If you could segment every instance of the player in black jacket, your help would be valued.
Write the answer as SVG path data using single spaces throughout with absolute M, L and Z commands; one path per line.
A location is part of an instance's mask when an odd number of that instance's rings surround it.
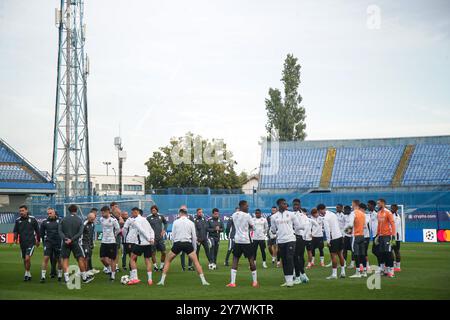
M 47 211 L 48 218 L 42 222 L 40 226 L 40 236 L 41 236 L 44 248 L 44 255 L 42 263 L 41 274 L 41 282 L 45 282 L 46 278 L 46 272 L 49 260 L 58 264 L 58 281 L 61 281 L 62 277 L 62 266 L 60 258 L 61 246 L 61 239 L 58 232 L 60 220 L 57 216 L 55 209 L 51 208 L 48 208 Z
M 208 222 L 204 216 L 203 215 L 203 209 L 198 207 L 196 217 L 194 218 L 194 222 L 196 231 L 197 241 L 197 246 L 196 253 L 198 259 L 199 257 L 201 245 L 202 246 L 204 247 L 206 257 L 210 266 L 211 266 L 212 262 L 209 244 L 208 239 Z
M 40 242 L 40 238 L 39 225 L 37 221 L 34 217 L 29 214 L 27 206 L 23 205 L 19 207 L 19 211 L 20 217 L 16 219 L 14 229 L 14 241 L 17 245 L 20 241 L 20 246 L 25 269 L 24 281 L 30 281 L 31 279 L 30 266 L 31 268 L 31 257 L 33 254 L 35 246 L 39 247 Z
M 211 261 L 212 259 L 213 268 L 217 268 L 217 257 L 219 249 L 220 239 L 220 235 L 224 230 L 224 226 L 223 222 L 219 217 L 219 209 L 215 208 L 212 211 L 212 216 L 208 221 L 208 235 L 212 243 L 211 254 Z

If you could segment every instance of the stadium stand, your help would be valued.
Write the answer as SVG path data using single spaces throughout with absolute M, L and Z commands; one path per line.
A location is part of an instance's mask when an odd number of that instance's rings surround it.
M 324 189 L 333 190 L 359 188 L 379 188 L 390 189 L 415 187 L 420 189 L 429 186 L 443 186 L 448 187 L 450 183 L 450 136 L 399 138 L 378 139 L 281 142 L 277 145 L 264 144 L 262 150 L 259 190 L 300 190 L 305 193 L 307 189 Z M 274 154 L 279 149 L 278 170 L 273 170 Z
M 18 166 L 0 164 L 0 180 L 5 181 L 31 181 L 33 180 L 33 176 L 22 168 Z
M 417 145 L 413 154 L 409 165 L 406 171 L 403 181 L 403 185 L 409 186 L 412 185 L 426 185 L 433 184 L 435 185 L 450 184 L 450 145 L 445 145 L 425 144 L 423 145 Z
M 0 214 L 0 224 L 14 224 L 16 219 L 18 216 L 18 214 L 17 213 L 9 212 L 3 212 L 1 213 Z

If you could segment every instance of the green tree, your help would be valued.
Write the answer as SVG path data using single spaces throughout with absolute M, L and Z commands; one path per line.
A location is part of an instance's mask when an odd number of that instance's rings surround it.
M 181 188 L 192 187 L 208 187 L 212 189 L 240 189 L 246 176 L 245 172 L 238 175 L 233 166 L 237 163 L 232 159 L 233 155 L 227 148 L 226 144 L 221 140 L 212 139 L 211 141 L 195 135 L 189 132 L 184 137 L 172 138 L 167 146 L 160 147 L 158 151 L 153 152 L 153 154 L 145 164 L 150 175 L 146 178 L 146 189 L 155 189 L 177 187 Z
M 280 141 L 291 141 L 304 140 L 306 136 L 305 111 L 304 107 L 300 105 L 302 101 L 302 96 L 298 93 L 298 89 L 300 82 L 300 65 L 297 60 L 292 54 L 288 54 L 284 62 L 284 66 L 281 80 L 284 86 L 284 99 L 280 90 L 271 88 L 269 90 L 269 98 L 266 98 L 265 102 L 267 114 L 267 118 L 266 129 L 270 139 L 272 129 L 278 130 L 278 137 Z

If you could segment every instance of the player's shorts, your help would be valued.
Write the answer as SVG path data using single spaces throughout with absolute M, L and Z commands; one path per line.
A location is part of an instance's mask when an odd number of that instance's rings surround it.
M 365 240 L 363 236 L 354 236 L 353 241 L 353 253 L 358 256 L 364 256 L 366 251 L 365 246 Z
M 338 239 L 334 239 L 329 242 L 330 246 L 329 249 L 331 254 L 332 253 L 337 253 L 343 250 L 343 243 L 342 238 L 336 238 Z
M 313 236 L 311 246 L 312 244 L 312 250 L 319 249 L 323 249 L 324 245 L 323 241 L 323 237 L 314 237 Z
M 177 255 L 181 252 L 186 254 L 188 255 L 194 251 L 194 248 L 191 242 L 174 242 L 174 243 L 171 249 L 172 252 Z
M 45 242 L 44 245 L 43 250 L 44 256 L 53 257 L 59 258 L 61 253 L 61 246 L 62 245 L 49 242 Z
M 31 257 L 33 255 L 35 246 L 34 244 L 26 244 L 22 245 L 21 243 L 20 247 L 21 249 L 21 253 L 22 259 L 25 259 L 26 256 L 30 256 Z
M 87 258 L 91 258 L 92 256 L 92 251 L 93 251 L 91 246 L 89 245 L 83 245 L 82 248 L 83 248 L 84 256 Z
M 269 248 L 271 246 L 273 246 L 277 244 L 276 241 L 278 239 L 274 238 L 269 238 L 268 240 L 268 244 Z
M 100 258 L 104 258 L 115 259 L 117 255 L 117 243 L 101 243 L 100 250 Z
M 312 251 L 313 247 L 312 240 L 304 240 L 305 244 L 305 247 L 307 251 Z
M 391 237 L 389 236 L 379 236 L 379 249 L 378 249 L 380 253 L 388 253 L 392 251 L 392 248 L 390 244 Z
M 166 251 L 165 242 L 163 239 L 158 239 L 160 240 L 155 240 L 154 245 L 155 252 L 156 251 L 160 251 L 158 252 Z
M 344 237 L 344 247 L 342 249 L 346 251 L 352 251 L 352 239 L 353 237 L 344 236 L 343 239 Z
M 152 257 L 153 247 L 152 245 L 141 245 L 135 244 L 132 249 L 132 253 L 135 255 L 140 256 L 143 254 L 144 254 L 144 258 L 150 258 Z
M 233 250 L 233 256 L 239 258 L 240 258 L 243 254 L 245 258 L 249 258 L 254 257 L 254 251 L 252 243 L 244 244 L 239 243 L 235 243 Z
M 76 241 L 77 242 L 73 242 L 69 245 L 63 242 L 61 246 L 61 255 L 60 255 L 62 259 L 66 259 L 70 258 L 70 254 L 73 253 L 74 257 L 78 260 L 80 258 L 85 257 L 83 249 L 80 243 Z
M 123 250 L 125 254 L 131 254 L 132 252 L 132 251 L 134 244 L 132 243 L 122 243 L 123 247 Z

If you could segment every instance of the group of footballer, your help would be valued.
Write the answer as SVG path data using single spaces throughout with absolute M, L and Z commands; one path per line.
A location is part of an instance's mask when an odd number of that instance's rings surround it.
M 400 244 L 402 240 L 402 219 L 397 205 L 392 204 L 388 210 L 385 199 L 363 203 L 357 200 L 352 201 L 351 207 L 338 204 L 335 212 L 329 211 L 323 203 L 309 211 L 301 206 L 300 199 L 293 199 L 291 212 L 286 199 L 277 199 L 277 206 L 271 207 L 271 214 L 265 217 L 258 208 L 252 217 L 247 201 L 242 200 L 227 222 L 225 228 L 218 209 L 213 209 L 211 218 L 207 219 L 199 207 L 194 216 L 189 215 L 186 206 L 180 206 L 177 219 L 173 223 L 170 239 L 172 243 L 170 251 L 166 252 L 165 242 L 168 222 L 155 204 L 146 218 L 142 209 L 135 207 L 128 213 L 120 209 L 118 203 L 114 202 L 100 209 L 100 217 L 96 208 L 91 210 L 84 221 L 77 214 L 78 208 L 75 204 L 67 207 L 68 214 L 62 219 L 52 207 L 47 209 L 48 218 L 39 224 L 24 205 L 19 208 L 19 216 L 14 225 L 14 241 L 20 245 L 25 271 L 24 281 L 31 281 L 31 260 L 35 247 L 43 243 L 44 253 L 41 269 L 41 283 L 46 282 L 46 272 L 50 261 L 51 267 L 50 277 L 69 282 L 69 258 L 72 253 L 78 263 L 79 273 L 83 283 L 90 283 L 100 271 L 93 268 L 92 255 L 96 238 L 95 226 L 98 222 L 101 226 L 100 259 L 110 280 L 115 281 L 121 259 L 123 272 L 129 270 L 126 285 L 135 285 L 141 282 L 138 276 L 137 258 L 143 255 L 147 276 L 147 285 L 153 285 L 153 271 L 162 271 L 158 285 L 163 285 L 172 262 L 180 253 L 182 267 L 185 271 L 185 255 L 189 261 L 188 270 L 196 270 L 203 285 L 208 285 L 199 258 L 202 245 L 210 270 L 217 269 L 217 258 L 222 232 L 228 240 L 228 248 L 224 263 L 227 267 L 232 254 L 231 280 L 227 287 L 236 287 L 236 278 L 240 257 L 244 256 L 249 262 L 253 287 L 258 287 L 256 264 L 257 253 L 261 250 L 262 266 L 267 269 L 266 254 L 266 242 L 274 266 L 283 268 L 284 282 L 280 286 L 289 287 L 310 281 L 305 270 L 315 266 L 315 254 L 318 249 L 321 267 L 332 267 L 332 273 L 327 279 L 338 279 L 338 265 L 340 266 L 340 278 L 346 278 L 345 268 L 353 268 L 357 271 L 349 278 L 362 278 L 372 271 L 369 263 L 368 250 L 372 241 L 372 252 L 377 261 L 376 272 L 391 278 L 400 270 Z M 324 247 L 329 248 L 331 263 L 325 266 Z M 347 266 L 348 251 L 351 251 L 351 263 Z M 156 252 L 160 252 L 160 262 L 158 267 Z

